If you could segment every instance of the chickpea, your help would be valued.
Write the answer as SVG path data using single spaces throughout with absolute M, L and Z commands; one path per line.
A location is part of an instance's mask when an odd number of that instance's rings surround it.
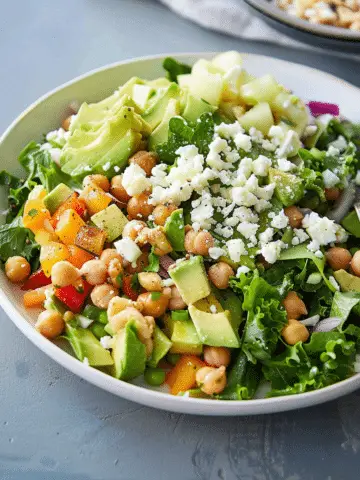
M 68 116 L 66 119 L 63 120 L 62 124 L 62 128 L 66 131 L 68 131 L 70 127 L 71 122 L 73 115 Z
M 154 209 L 154 206 L 148 203 L 149 193 L 144 192 L 131 198 L 128 202 L 127 207 L 127 211 L 130 219 L 147 219 Z
M 360 276 L 360 250 L 358 251 L 356 251 L 352 258 L 350 265 L 353 272 L 356 276 Z
M 131 197 L 126 191 L 122 184 L 122 175 L 116 175 L 111 179 L 111 183 L 110 192 L 116 199 L 123 203 L 127 204 Z
M 325 188 L 325 196 L 327 201 L 335 201 L 340 197 L 341 193 L 340 189 L 339 189 L 335 187 L 331 188 Z
M 160 226 L 153 229 L 149 229 L 147 232 L 147 240 L 154 248 L 154 254 L 159 256 L 163 256 L 169 253 L 173 250 L 171 245 L 166 236 L 163 227 Z
M 102 260 L 98 260 L 94 259 L 87 262 L 82 266 L 80 272 L 83 278 L 91 285 L 100 285 L 106 282 L 107 276 L 107 269 L 106 265 Z
M 212 283 L 219 289 L 224 289 L 228 288 L 229 284 L 229 278 L 234 275 L 234 270 L 225 262 L 218 262 L 210 267 L 208 271 L 208 276 Z
M 304 217 L 304 216 L 300 210 L 295 206 L 290 206 L 285 208 L 284 207 L 284 212 L 287 217 L 288 217 L 289 221 L 289 225 L 293 228 L 300 228 L 302 225 L 302 221 Z
M 180 310 L 185 309 L 187 305 L 186 304 L 181 296 L 179 290 L 174 284 L 171 288 L 171 296 L 168 307 L 171 310 Z
M 282 302 L 287 314 L 288 319 L 297 319 L 304 315 L 308 313 L 307 309 L 303 301 L 299 297 L 296 292 L 290 291 Z
M 24 257 L 20 256 L 12 256 L 14 257 L 9 257 L 5 264 L 5 273 L 9 280 L 13 283 L 19 283 L 25 281 L 29 276 L 31 272 L 31 267 L 28 261 Z
M 142 221 L 138 220 L 132 220 L 126 224 L 123 230 L 122 235 L 123 238 L 129 238 L 135 241 L 137 238 L 140 232 L 146 227 L 146 223 Z
M 187 233 L 186 231 L 185 239 L 184 243 L 186 252 L 191 253 L 195 253 L 194 248 L 194 242 L 197 235 L 197 231 L 196 233 L 193 229 L 188 229 Z
M 99 308 L 103 309 L 107 309 L 109 304 L 110 300 L 116 296 L 118 296 L 118 289 L 112 285 L 108 284 L 103 284 L 101 285 L 96 285 L 93 289 L 90 296 L 93 304 Z
M 222 392 L 226 385 L 226 370 L 225 366 L 220 366 L 219 368 L 205 367 L 200 368 L 196 373 L 196 381 L 201 390 L 205 393 L 209 395 L 217 394 Z
M 136 273 L 143 272 L 146 267 L 147 267 L 149 263 L 148 258 L 148 253 L 146 252 L 142 252 L 142 253 L 139 257 L 136 262 L 136 266 L 134 267 L 129 263 L 125 268 L 127 273 L 131 274 Z
M 122 264 L 120 260 L 115 258 L 111 260 L 107 271 L 112 284 L 116 287 L 120 288 L 122 284 L 122 279 L 124 271 Z
M 65 323 L 60 313 L 56 311 L 49 310 L 45 310 L 39 314 L 37 321 L 35 325 L 36 330 L 44 336 L 49 339 L 53 339 L 60 335 L 63 331 L 65 327 Z
M 188 253 L 192 253 L 204 256 L 208 255 L 210 248 L 214 246 L 214 240 L 212 236 L 209 232 L 205 231 L 200 231 L 196 232 L 191 230 L 186 233 L 185 238 L 185 249 Z
M 160 204 L 156 206 L 152 214 L 154 218 L 154 223 L 158 225 L 164 226 L 167 219 L 177 208 L 175 205 L 166 203 L 168 204 Z
M 106 192 L 109 192 L 110 187 L 110 183 L 107 177 L 103 175 L 99 174 L 93 174 L 95 175 L 90 175 L 85 177 L 83 181 L 83 185 L 84 187 L 88 185 L 94 184 L 96 185 Z
M 281 334 L 287 344 L 294 345 L 299 342 L 306 342 L 309 337 L 309 332 L 305 325 L 295 319 L 289 319 L 287 324 L 282 330 Z
M 142 310 L 142 305 L 129 299 L 121 297 L 116 296 L 111 299 L 108 306 L 107 311 L 108 317 L 109 319 L 129 307 L 132 307 L 136 309 L 141 312 Z
M 155 167 L 157 159 L 155 154 L 151 152 L 143 151 L 144 150 L 136 152 L 129 160 L 129 164 L 136 164 L 145 171 L 146 175 L 150 177 L 152 169 Z
M 138 324 L 142 324 L 144 318 L 141 312 L 132 306 L 128 306 L 111 316 L 109 316 L 109 322 L 112 329 L 115 333 L 124 328 L 129 321 L 133 321 Z
M 149 292 L 143 293 L 138 296 L 137 302 L 143 305 L 143 311 L 144 315 L 151 316 L 157 318 L 163 315 L 167 309 L 169 304 L 171 293 L 170 289 L 165 289 L 161 292 Z M 160 293 L 159 298 L 153 299 L 156 293 Z
M 122 263 L 123 260 L 121 256 L 117 251 L 118 250 L 114 249 L 109 248 L 104 250 L 103 251 L 100 256 L 100 260 L 107 266 L 105 267 L 109 267 L 111 260 L 116 259 L 117 259 Z
M 328 249 L 325 255 L 327 262 L 334 271 L 342 269 L 346 270 L 349 266 L 352 259 L 352 255 L 347 249 L 339 247 L 333 247 Z
M 142 272 L 138 274 L 138 279 L 141 286 L 148 291 L 161 291 L 162 289 L 162 282 L 161 278 L 157 273 L 151 272 Z
M 204 346 L 204 350 L 203 354 L 204 356 L 204 360 L 207 364 L 212 367 L 219 367 L 223 366 L 227 367 L 230 363 L 231 359 L 230 351 L 227 347 L 222 347 Z
M 53 285 L 57 287 L 63 287 L 75 284 L 79 280 L 80 276 L 80 271 L 73 265 L 67 261 L 60 261 L 55 263 L 51 271 L 51 280 Z

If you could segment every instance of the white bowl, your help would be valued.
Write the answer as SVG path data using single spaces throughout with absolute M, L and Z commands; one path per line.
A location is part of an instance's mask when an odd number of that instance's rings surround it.
M 34 316 L 23 307 L 20 291 L 8 282 L 3 272 L 0 273 L 0 297 L 1 305 L 10 318 L 25 335 L 47 355 L 72 372 L 107 391 L 124 398 L 146 405 L 167 410 L 185 413 L 211 415 L 248 415 L 289 410 L 317 404 L 349 393 L 360 386 L 360 374 L 320 390 L 294 396 L 255 399 L 250 401 L 220 401 L 178 397 L 146 387 L 120 381 L 85 365 L 42 336 L 33 328 Z M 60 87 L 41 98 L 22 113 L 12 124 L 0 139 L 0 149 L 1 167 L 15 173 L 20 171 L 16 160 L 20 151 L 30 140 L 40 140 L 43 134 L 58 127 L 63 118 L 70 102 L 74 100 L 83 101 L 97 101 L 108 95 L 132 76 L 138 76 L 150 79 L 163 75 L 161 64 L 164 56 L 155 56 L 122 62 L 99 69 L 82 76 Z M 359 121 L 360 90 L 338 78 L 304 66 L 262 56 L 244 54 L 244 63 L 249 72 L 256 75 L 270 73 L 305 100 L 315 100 L 332 102 L 341 101 L 341 114 L 354 121 Z M 209 53 L 173 55 L 187 63 L 192 63 L 199 58 L 209 58 L 214 55 Z M 0 209 L 6 208 L 6 194 L 2 191 L 0 199 Z

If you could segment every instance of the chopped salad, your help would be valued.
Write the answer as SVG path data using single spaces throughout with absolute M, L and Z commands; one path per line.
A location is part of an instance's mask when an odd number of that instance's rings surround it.
M 70 344 L 76 357 L 90 367 L 99 368 L 118 379 L 129 381 L 142 376 L 150 386 L 164 385 L 171 394 L 230 400 L 248 400 L 255 397 L 261 384 L 266 383 L 268 396 L 296 394 L 318 389 L 353 376 L 360 367 L 360 226 L 357 192 L 360 181 L 360 127 L 342 118 L 337 105 L 311 101 L 306 104 L 271 75 L 255 78 L 243 68 L 242 57 L 236 52 L 226 52 L 210 60 L 199 60 L 191 67 L 168 57 L 164 62 L 166 77 L 150 81 L 134 77 L 101 102 L 82 105 L 63 121 L 62 127 L 27 145 L 18 157 L 26 175 L 20 179 L 5 171 L 0 172 L 0 184 L 8 188 L 9 206 L 0 233 L 0 258 L 9 280 L 22 288 L 24 306 L 38 314 L 35 328 L 48 339 L 65 338 Z

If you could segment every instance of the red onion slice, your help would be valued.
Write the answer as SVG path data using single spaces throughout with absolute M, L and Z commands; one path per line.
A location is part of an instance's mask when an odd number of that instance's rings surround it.
M 165 279 L 169 278 L 168 270 L 170 266 L 176 263 L 170 256 L 166 255 L 162 256 L 161 256 L 159 260 L 160 266 L 159 272 L 158 272 L 161 277 Z
M 339 106 L 336 104 L 329 103 L 316 101 L 309 101 L 308 106 L 312 115 L 312 116 L 317 117 L 321 115 L 328 114 L 335 116 L 339 116 L 340 113 Z
M 324 319 L 317 323 L 313 330 L 315 332 L 328 332 L 335 329 L 336 328 L 341 324 L 343 320 L 341 318 L 337 317 L 331 317 Z

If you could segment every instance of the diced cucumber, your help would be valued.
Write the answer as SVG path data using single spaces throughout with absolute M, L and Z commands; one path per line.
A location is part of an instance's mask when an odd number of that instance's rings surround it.
M 248 131 L 251 127 L 254 127 L 265 135 L 267 135 L 270 128 L 274 125 L 274 121 L 272 113 L 270 107 L 268 103 L 259 103 L 251 109 L 238 119 L 240 124 Z
M 239 52 L 233 51 L 227 51 L 216 56 L 212 59 L 211 64 L 220 69 L 226 72 L 235 66 L 240 66 L 241 68 L 243 61 L 242 57 Z
M 255 105 L 258 103 L 266 102 L 269 103 L 281 92 L 282 88 L 278 83 L 275 78 L 271 75 L 266 75 L 256 79 L 245 84 L 240 87 L 240 94 L 242 98 L 247 104 L 251 105 Z
M 287 119 L 292 123 L 291 128 L 297 132 L 301 136 L 304 130 L 308 123 L 308 114 L 305 106 L 300 100 L 296 99 L 294 101 L 294 96 L 286 92 L 280 92 L 270 103 L 270 105 L 275 117 L 280 121 L 282 119 Z

